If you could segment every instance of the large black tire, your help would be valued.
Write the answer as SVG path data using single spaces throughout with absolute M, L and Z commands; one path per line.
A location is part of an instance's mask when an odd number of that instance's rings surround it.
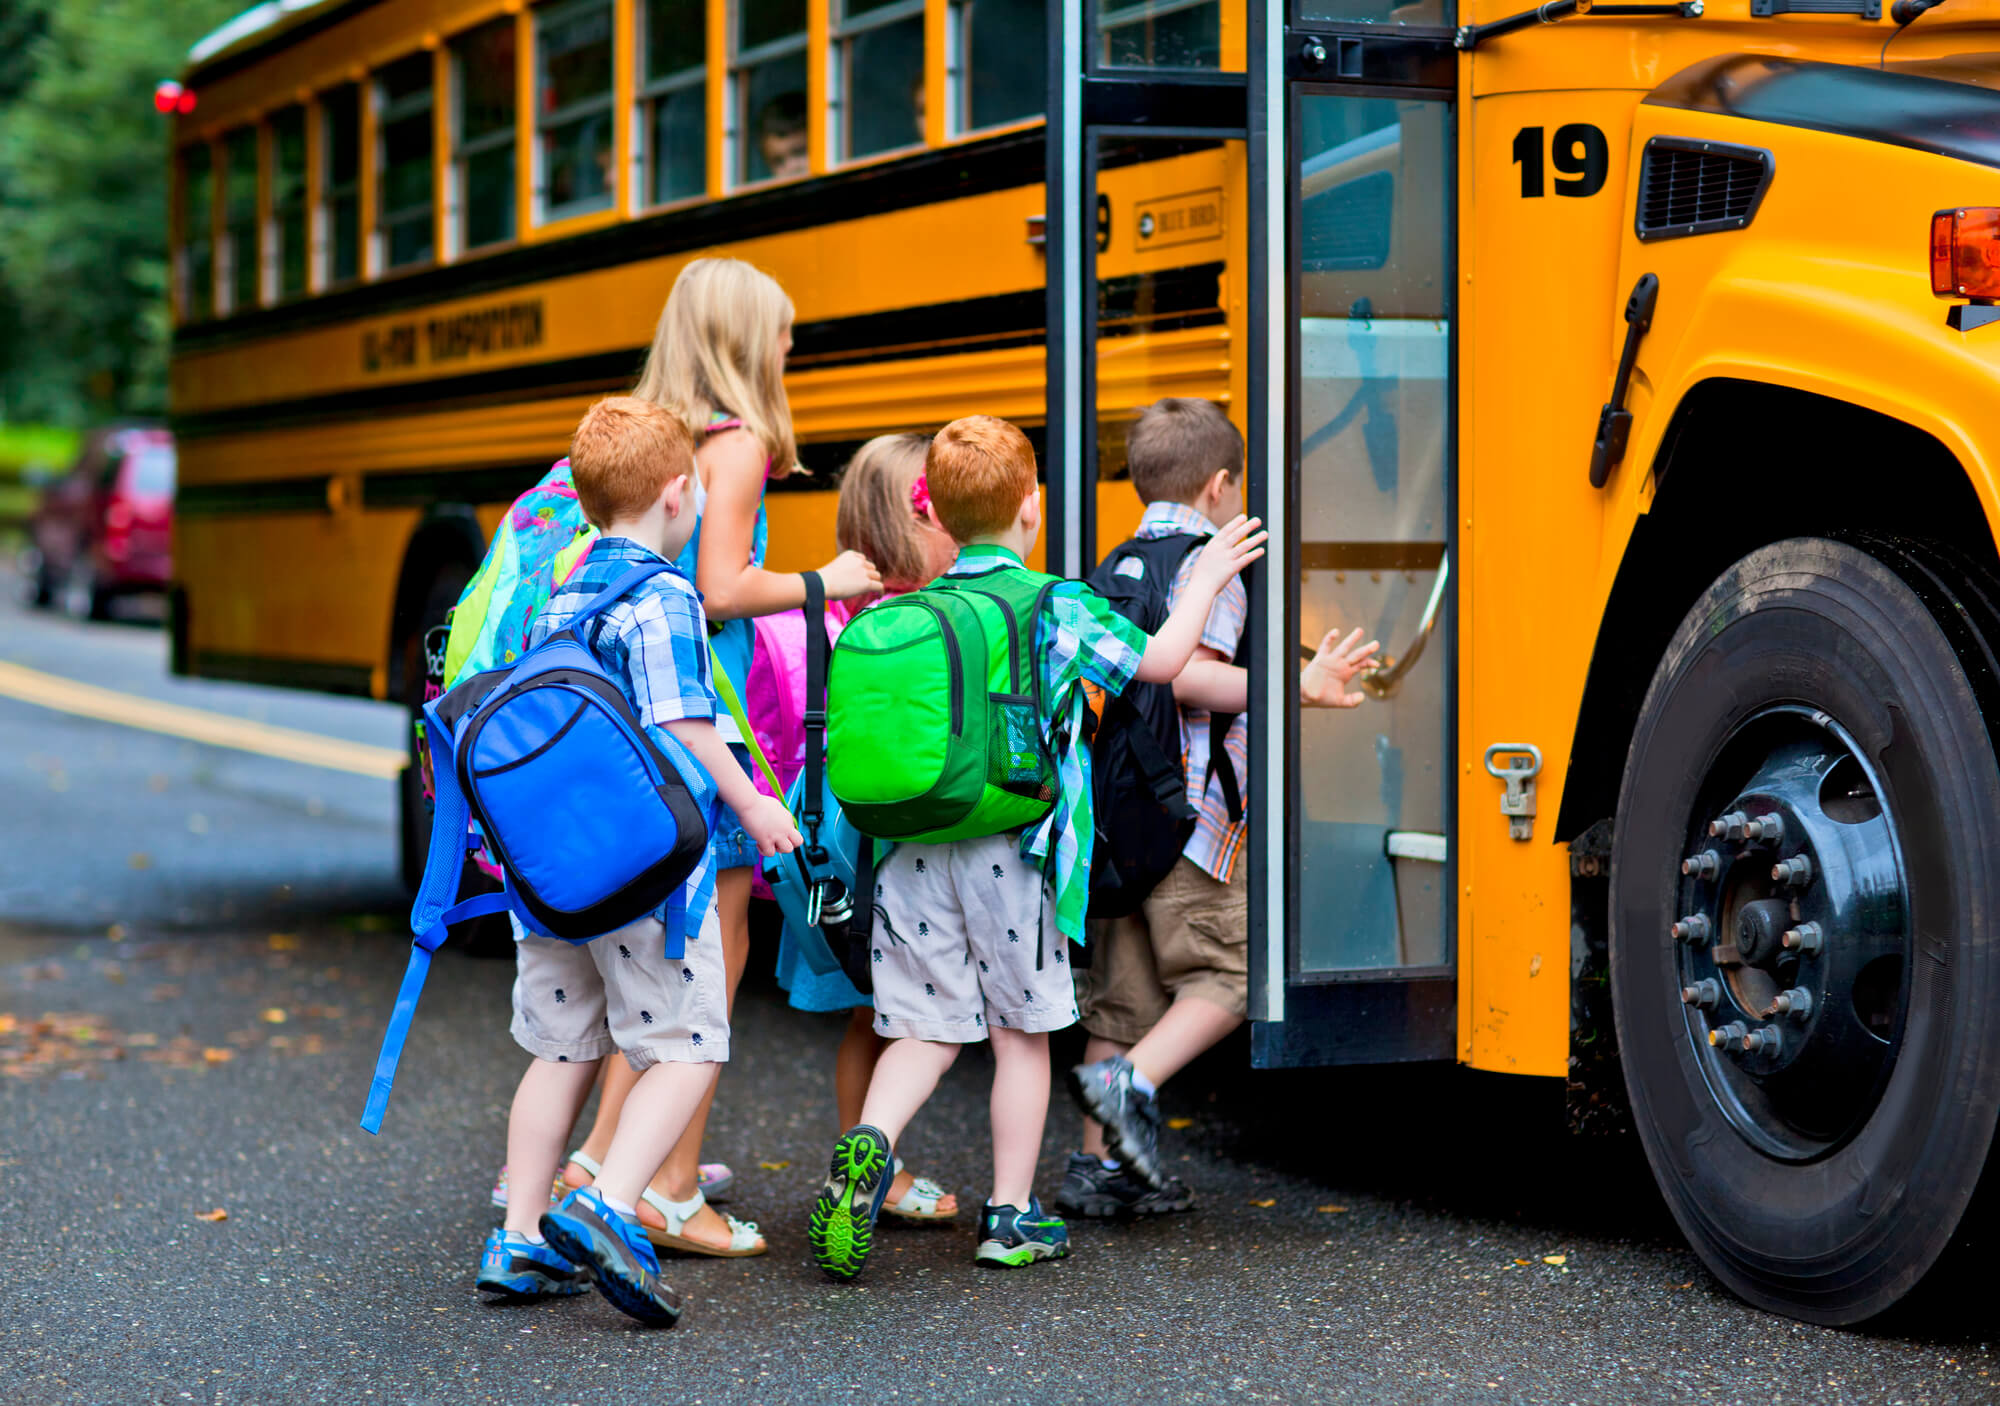
M 1610 969 L 1618 1038 L 1635 1123 L 1666 1202 L 1693 1247 L 1718 1279 L 1753 1305 L 1822 1324 L 1851 1325 L 1947 1291 L 1960 1255 L 1946 1253 L 1986 1199 L 1975 1197 L 1993 1140 L 2000 1089 L 2000 776 L 1982 705 L 1992 682 L 1985 588 L 1954 569 L 1933 572 L 1926 553 L 1900 545 L 1793 539 L 1754 551 L 1724 574 L 1685 617 L 1651 683 L 1629 750 L 1617 811 L 1610 908 Z M 1687 894 L 1679 865 L 1717 781 L 1709 774 L 1747 721 L 1792 704 L 1830 719 L 1852 739 L 1852 754 L 1874 769 L 1882 810 L 1893 818 L 1904 876 L 1908 943 L 1895 1041 L 1886 1041 L 1878 1093 L 1862 1096 L 1854 1124 L 1811 1157 L 1773 1157 L 1726 1115 L 1679 991 L 1681 956 L 1669 931 Z

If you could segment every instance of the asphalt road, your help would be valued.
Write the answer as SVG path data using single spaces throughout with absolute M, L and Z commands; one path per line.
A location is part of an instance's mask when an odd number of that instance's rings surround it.
M 404 960 L 390 784 L 80 718 L 0 697 L 0 1383 L 26 1400 L 107 1402 L 1130 1401 L 1927 1403 L 2000 1401 L 2000 1354 L 1977 1340 L 1920 1341 L 1809 1328 L 1747 1309 L 1710 1280 L 1675 1234 L 1631 1146 L 1566 1140 L 1555 1089 L 1451 1068 L 1251 1076 L 1241 1044 L 1223 1049 L 1166 1092 L 1170 1156 L 1202 1198 L 1194 1214 L 1133 1227 L 1076 1226 L 1071 1260 L 1007 1275 L 973 1268 L 970 1227 L 888 1227 L 862 1281 L 837 1287 L 809 1266 L 802 1225 L 834 1129 L 829 1066 L 840 1022 L 788 1012 L 768 979 L 768 945 L 746 984 L 709 1150 L 740 1171 L 733 1211 L 762 1223 L 774 1249 L 757 1261 L 680 1260 L 669 1271 L 690 1305 L 677 1331 L 644 1332 L 595 1298 L 504 1310 L 480 1305 L 470 1288 L 520 1055 L 505 1035 L 510 967 L 447 953 L 434 971 L 383 1137 L 356 1127 L 377 1039 Z M 0 660 L 218 713 L 392 747 L 400 720 L 379 705 L 168 680 L 157 629 L 61 622 L 13 606 L 0 605 Z M 908 1160 L 969 1200 L 985 1190 L 984 1058 L 967 1056 L 905 1140 Z M 1077 1124 L 1059 1099 L 1044 1153 L 1047 1195 Z

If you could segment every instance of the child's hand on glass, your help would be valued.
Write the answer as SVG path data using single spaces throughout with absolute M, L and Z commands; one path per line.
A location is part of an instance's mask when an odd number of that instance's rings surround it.
M 1336 627 L 1324 636 L 1313 659 L 1302 669 L 1300 677 L 1300 699 L 1302 707 L 1353 708 L 1365 702 L 1368 696 L 1361 692 L 1347 692 L 1347 686 L 1356 675 L 1378 667 L 1379 641 L 1360 642 L 1364 631 L 1358 627 L 1340 641 Z
M 1216 532 L 1202 550 L 1191 577 L 1191 583 L 1207 591 L 1211 596 L 1220 591 L 1227 581 L 1263 555 L 1268 533 L 1262 530 L 1261 520 L 1239 514 Z
M 880 572 L 869 559 L 857 550 L 842 551 L 832 562 L 819 570 L 827 599 L 837 601 L 850 599 L 879 592 L 881 588 Z
M 802 842 L 802 837 L 786 807 L 779 801 L 760 792 L 747 809 L 739 809 L 737 814 L 745 832 L 758 848 L 760 855 L 767 858 L 775 854 L 790 853 Z

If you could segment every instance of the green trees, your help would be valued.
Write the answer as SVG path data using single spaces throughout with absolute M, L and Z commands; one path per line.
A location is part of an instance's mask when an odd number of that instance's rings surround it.
M 167 341 L 167 122 L 151 104 L 154 84 L 179 73 L 189 44 L 240 8 L 243 0 L 0 0 L 0 419 L 83 424 L 113 415 L 164 412 Z

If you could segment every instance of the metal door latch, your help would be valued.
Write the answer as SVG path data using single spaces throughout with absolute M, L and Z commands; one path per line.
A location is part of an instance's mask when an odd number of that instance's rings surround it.
M 1490 775 L 1504 782 L 1505 789 L 1500 801 L 1500 812 L 1508 818 L 1510 835 L 1516 841 L 1532 840 L 1535 817 L 1537 813 L 1534 780 L 1542 766 L 1542 755 L 1535 744 L 1496 743 L 1485 748 L 1484 765 Z M 1503 764 L 1496 764 L 1496 757 L 1505 759 Z

